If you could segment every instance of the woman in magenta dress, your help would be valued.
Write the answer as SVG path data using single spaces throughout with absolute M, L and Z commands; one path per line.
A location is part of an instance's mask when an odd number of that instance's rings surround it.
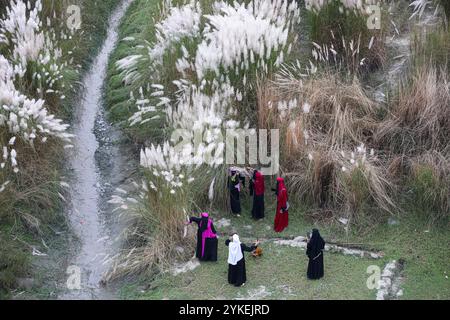
M 276 195 L 277 197 L 277 209 L 275 217 L 274 226 L 274 230 L 277 232 L 282 232 L 288 225 L 289 216 L 288 209 L 288 197 L 287 190 L 285 186 L 284 179 L 278 176 L 277 181 Z
M 204 261 L 217 261 L 217 250 L 218 246 L 217 233 L 214 227 L 212 219 L 209 217 L 208 213 L 202 213 L 200 218 L 196 217 L 192 217 L 189 219 L 189 223 L 195 222 L 198 225 L 197 240 L 196 256 L 199 260 Z

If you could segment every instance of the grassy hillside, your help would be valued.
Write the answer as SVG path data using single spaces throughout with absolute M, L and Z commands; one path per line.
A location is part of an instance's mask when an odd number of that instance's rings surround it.
M 125 132 L 146 151 L 141 154 L 142 167 L 132 202 L 122 195 L 117 198 L 127 216 L 132 217 L 137 231 L 129 235 L 123 262 L 133 260 L 133 269 L 122 270 L 121 275 L 142 276 L 137 284 L 124 286 L 123 297 L 150 299 L 204 298 L 205 283 L 213 283 L 206 295 L 210 298 L 228 298 L 249 297 L 263 286 L 272 294 L 261 293 L 261 298 L 375 298 L 376 293 L 365 288 L 367 266 L 373 263 L 382 267 L 389 261 L 405 259 L 403 290 L 405 299 L 449 298 L 448 263 L 449 231 L 449 193 L 448 104 L 448 58 L 445 39 L 450 33 L 443 23 L 441 11 L 425 37 L 421 36 L 422 17 L 409 18 L 414 11 L 404 3 L 383 3 L 382 30 L 367 31 L 365 14 L 347 6 L 342 14 L 336 1 L 312 12 L 300 5 L 302 21 L 280 14 L 289 31 L 282 45 L 271 48 L 272 41 L 264 42 L 265 56 L 252 49 L 234 57 L 231 50 L 251 41 L 232 42 L 244 33 L 229 27 L 235 7 L 228 5 L 229 15 L 212 9 L 212 1 L 199 1 L 196 7 L 178 1 L 170 7 L 158 6 L 163 2 L 136 0 L 121 27 L 122 41 L 111 58 L 106 94 L 111 120 L 122 125 Z M 168 135 L 176 128 L 189 129 L 202 126 L 208 130 L 225 130 L 225 124 L 234 121 L 257 129 L 280 129 L 281 174 L 285 176 L 291 200 L 303 204 L 291 213 L 290 227 L 282 236 L 302 236 L 313 226 L 319 226 L 326 239 L 383 251 L 386 255 L 379 261 L 329 254 L 326 258 L 326 276 L 323 282 L 307 282 L 303 273 L 307 262 L 303 251 L 268 243 L 264 255 L 260 260 L 249 259 L 249 284 L 244 288 L 236 289 L 226 286 L 226 249 L 220 246 L 220 263 L 203 265 L 193 271 L 175 277 L 161 272 L 169 263 L 189 258 L 192 243 L 180 238 L 185 213 L 210 210 L 218 221 L 222 216 L 231 219 L 231 228 L 222 230 L 224 234 L 237 231 L 243 238 L 271 238 L 276 236 L 272 230 L 274 199 L 266 200 L 271 212 L 263 222 L 253 222 L 245 215 L 238 219 L 227 215 L 226 166 L 204 167 L 193 170 L 171 167 Z M 183 187 L 173 187 L 160 176 L 167 169 Z M 349 219 L 350 231 L 347 235 L 338 221 L 341 217 Z M 239 7 L 246 12 L 247 24 L 253 26 L 252 9 Z M 167 155 L 160 160 L 160 151 L 150 144 L 163 144 Z M 212 43 L 222 47 L 224 59 L 220 61 Z M 381 86 L 372 86 L 372 75 L 380 75 Z M 175 253 L 177 245 L 185 248 L 185 254 Z M 168 248 L 167 253 L 157 251 L 158 244 Z M 188 186 L 185 180 L 188 176 L 196 180 Z M 397 220 L 399 224 L 389 225 L 389 218 Z

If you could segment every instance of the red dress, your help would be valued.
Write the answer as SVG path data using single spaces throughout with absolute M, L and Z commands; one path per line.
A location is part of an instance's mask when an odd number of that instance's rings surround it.
M 264 210 L 265 212 L 264 203 L 264 194 L 265 190 L 264 179 L 263 175 L 258 171 L 255 171 L 254 174 L 251 185 L 251 191 L 253 194 L 253 200 L 252 217 L 255 219 L 259 219 L 257 220 L 264 218 Z
M 274 228 L 275 232 L 282 232 L 288 225 L 289 214 L 288 213 L 288 199 L 287 190 L 285 186 L 283 178 L 277 178 L 277 209 L 274 224 Z

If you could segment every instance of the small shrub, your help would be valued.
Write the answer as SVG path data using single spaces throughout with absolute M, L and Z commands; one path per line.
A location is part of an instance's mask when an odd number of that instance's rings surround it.
M 17 283 L 17 278 L 25 276 L 28 270 L 29 262 L 29 256 L 17 242 L 12 240 L 10 237 L 11 235 L 5 230 L 3 228 L 0 232 L 0 240 L 2 244 L 0 247 L 0 299 L 5 299 L 10 297 L 10 291 L 16 287 Z
M 449 19 L 450 21 L 450 1 L 446 0 L 439 0 L 440 5 L 443 7 L 445 14 L 448 20 Z
M 419 154 L 426 150 L 442 150 L 446 147 L 448 137 L 450 134 L 450 114 L 447 109 L 450 104 L 450 93 L 448 77 L 448 73 L 444 70 L 439 70 L 429 64 L 427 64 L 415 70 L 409 83 L 405 83 L 401 86 L 398 98 L 394 101 L 391 112 L 391 115 L 380 124 L 374 138 L 380 145 L 390 149 L 397 154 L 401 154 L 410 155 Z
M 317 48 L 313 48 L 313 53 L 318 54 L 320 59 L 332 64 L 343 64 L 343 69 L 353 73 L 361 71 L 365 71 L 377 69 L 383 65 L 385 58 L 385 52 L 383 34 L 384 21 L 379 21 L 382 27 L 381 30 L 371 30 L 367 27 L 367 23 L 369 16 L 365 11 L 365 5 L 371 3 L 368 1 L 363 1 L 361 7 L 350 1 L 330 0 L 315 3 L 308 11 L 307 22 L 310 29 L 310 38 Z
M 429 152 L 412 160 L 409 184 L 414 196 L 413 200 L 428 216 L 430 222 L 438 222 L 450 218 L 450 159 L 443 154 L 438 152 Z
M 441 27 L 429 32 L 417 34 L 414 35 L 412 48 L 413 54 L 413 67 L 417 69 L 428 65 L 432 66 L 438 70 L 446 70 L 449 72 L 450 44 L 450 30 Z

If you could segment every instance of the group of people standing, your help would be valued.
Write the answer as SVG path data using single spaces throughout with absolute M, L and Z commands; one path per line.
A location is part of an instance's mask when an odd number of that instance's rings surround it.
M 197 236 L 196 257 L 201 261 L 217 261 L 218 240 L 217 233 L 212 220 L 207 213 L 202 213 L 200 217 L 190 217 L 189 221 L 185 224 L 197 223 L 198 227 Z M 228 282 L 233 285 L 238 286 L 244 285 L 246 281 L 246 273 L 244 252 L 254 252 L 260 243 L 257 241 L 250 246 L 241 243 L 238 235 L 235 234 L 224 242 L 226 246 L 228 246 L 229 251 L 228 256 L 228 262 L 229 266 L 228 271 Z
M 264 177 L 260 171 L 254 170 L 251 178 L 249 182 L 250 195 L 253 196 L 253 204 L 251 212 L 252 218 L 256 220 L 264 219 L 265 213 L 265 197 L 265 186 Z M 273 190 L 277 198 L 277 206 L 274 224 L 274 230 L 277 232 L 281 232 L 288 226 L 289 220 L 289 208 L 288 195 L 284 180 L 282 177 L 278 177 L 276 188 Z M 228 184 L 230 196 L 230 207 L 233 214 L 240 216 L 241 212 L 240 194 L 241 192 L 241 183 L 245 188 L 245 177 L 235 169 L 231 169 Z
M 246 282 L 246 269 L 244 252 L 255 252 L 260 244 L 258 240 L 251 245 L 247 245 L 241 242 L 238 234 L 233 234 L 230 238 L 225 241 L 225 245 L 228 246 L 228 282 L 235 286 L 243 286 Z M 217 233 L 212 220 L 207 213 L 202 213 L 200 217 L 191 217 L 187 224 L 194 222 L 198 225 L 197 238 L 196 257 L 201 261 L 217 261 L 218 240 Z M 311 234 L 308 235 L 308 240 L 306 254 L 309 259 L 307 271 L 307 277 L 310 279 L 319 279 L 324 276 L 323 253 L 325 246 L 325 242 L 317 229 L 313 229 Z
M 246 272 L 244 252 L 252 252 L 254 255 L 259 250 L 259 241 L 254 242 L 251 246 L 241 243 L 238 235 L 234 234 L 224 242 L 228 249 L 228 282 L 233 285 L 238 286 L 244 285 L 246 281 Z M 217 261 L 218 240 L 217 233 L 212 220 L 207 213 L 202 213 L 200 217 L 191 217 L 185 224 L 195 223 L 198 225 L 197 238 L 196 257 L 201 261 Z M 322 278 L 324 274 L 323 259 L 323 251 L 325 246 L 325 242 L 317 229 L 313 229 L 312 233 L 308 234 L 308 240 L 306 254 L 309 259 L 307 274 L 308 279 L 318 279 Z M 277 199 L 277 206 L 274 224 L 274 231 L 281 232 L 288 226 L 288 213 L 289 205 L 287 192 L 283 177 L 278 177 L 275 192 Z M 253 197 L 252 217 L 256 219 L 260 219 L 264 218 L 264 195 L 265 189 L 263 176 L 259 171 L 255 170 L 250 181 L 250 192 Z M 241 182 L 245 187 L 245 179 L 236 171 L 231 171 L 229 182 L 231 206 L 232 213 L 241 214 L 240 198 Z

